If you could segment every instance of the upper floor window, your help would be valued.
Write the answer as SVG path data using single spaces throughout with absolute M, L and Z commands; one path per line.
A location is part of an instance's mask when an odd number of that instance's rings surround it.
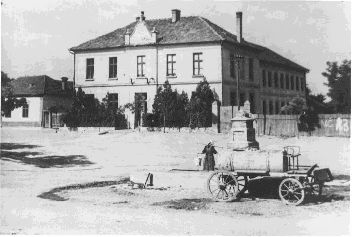
M 284 75 L 282 72 L 280 75 L 280 88 L 283 89 L 284 89 Z
M 117 76 L 117 57 L 110 57 L 109 60 L 109 78 L 116 78 Z
M 27 118 L 28 116 L 28 112 L 29 108 L 28 104 L 24 104 L 22 108 L 22 116 L 23 118 Z
M 176 54 L 167 54 L 167 76 L 176 76 Z
M 294 90 L 294 77 L 292 74 L 290 78 L 291 84 L 291 90 Z
M 299 79 L 297 75 L 296 80 L 296 89 L 298 92 L 300 87 L 299 86 Z
M 230 57 L 230 76 L 234 78 L 235 78 L 235 61 L 234 54 L 231 54 Z
M 277 72 L 274 72 L 274 80 L 275 88 L 278 88 L 279 87 L 278 74 Z
M 254 76 L 253 65 L 253 58 L 249 58 L 248 61 L 249 76 L 249 80 L 252 81 L 254 80 Z
M 290 75 L 286 73 L 285 75 L 285 79 L 286 89 L 288 90 L 290 85 L 289 76 Z
M 305 89 L 305 82 L 303 76 L 301 79 L 301 90 L 304 91 Z
M 262 86 L 265 87 L 266 87 L 266 71 L 264 70 L 262 70 Z
M 268 87 L 272 87 L 272 75 L 271 71 L 268 71 Z
M 201 59 L 202 53 L 193 53 L 193 75 L 202 75 L 202 68 L 203 70 L 201 63 L 202 65 L 203 60 Z
M 86 61 L 86 79 L 93 79 L 94 77 L 94 58 L 88 58 Z
M 137 56 L 137 77 L 144 77 L 145 75 L 145 55 L 141 55 L 143 56 Z

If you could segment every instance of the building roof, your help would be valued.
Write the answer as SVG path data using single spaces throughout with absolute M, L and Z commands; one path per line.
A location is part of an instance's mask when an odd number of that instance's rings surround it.
M 66 96 L 71 95 L 73 88 L 73 82 L 67 82 L 67 89 L 62 91 L 62 82 L 58 80 L 55 80 L 46 75 L 42 75 L 38 76 L 32 76 L 20 77 L 10 82 L 13 90 L 13 96 L 36 96 L 53 95 L 57 95 Z
M 240 47 L 247 47 L 256 50 L 259 60 L 265 61 L 271 63 L 287 66 L 299 70 L 307 71 L 309 70 L 265 47 L 254 44 L 244 40 L 240 44 L 237 40 L 237 36 L 229 32 L 205 18 L 196 16 L 190 16 L 186 17 L 181 17 L 179 21 L 173 23 L 171 18 L 159 19 L 145 20 L 147 26 L 150 31 L 155 27 L 158 32 L 157 38 L 157 42 L 159 45 L 180 44 L 188 43 L 227 42 Z M 70 51 L 76 52 L 83 51 L 125 47 L 124 36 L 127 31 L 132 32 L 138 21 L 96 38 L 83 43 L 77 46 L 70 48 Z

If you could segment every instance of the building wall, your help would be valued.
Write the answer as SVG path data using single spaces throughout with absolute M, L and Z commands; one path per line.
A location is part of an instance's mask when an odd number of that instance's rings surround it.
M 2 118 L 2 124 L 5 126 L 41 126 L 42 117 L 43 99 L 42 97 L 25 97 L 26 100 L 28 105 L 28 117 L 24 118 L 22 115 L 22 107 L 18 108 L 17 108 L 11 112 L 11 117 L 7 119 L 4 115 Z
M 290 69 L 280 66 L 276 66 L 266 63 L 261 62 L 257 57 L 256 52 L 249 50 L 236 48 L 235 46 L 227 45 L 225 44 L 222 49 L 222 58 L 223 90 L 223 94 L 222 105 L 227 106 L 231 105 L 231 92 L 236 94 L 236 90 L 237 82 L 236 77 L 232 77 L 230 73 L 230 54 L 238 55 L 238 54 L 244 57 L 244 62 L 241 70 L 243 70 L 243 76 L 240 76 L 239 85 L 239 92 L 244 95 L 245 100 L 250 100 L 250 95 L 254 96 L 254 113 L 263 113 L 263 101 L 265 101 L 267 109 L 266 110 L 269 114 L 269 103 L 273 103 L 273 114 L 277 113 L 281 107 L 282 103 L 286 104 L 295 97 L 300 97 L 305 99 L 305 90 L 302 90 L 301 85 L 303 81 L 305 89 L 305 72 Z M 285 76 L 287 73 L 291 79 L 291 74 L 294 78 L 294 89 L 286 89 L 285 81 L 286 82 Z M 272 86 L 268 88 L 268 82 L 266 82 L 266 86 L 263 85 L 263 70 L 265 70 L 266 76 L 266 80 L 268 80 L 268 72 L 270 71 L 272 75 Z M 249 80 L 249 61 L 250 57 L 253 61 L 253 80 Z M 279 84 L 277 88 L 275 87 L 274 78 L 274 73 L 277 72 Z M 284 88 L 281 88 L 280 83 L 280 75 L 282 72 L 284 76 Z M 296 77 L 299 78 L 298 90 L 296 90 Z M 277 102 L 279 108 L 276 109 Z
M 81 87 L 87 94 L 94 94 L 96 98 L 100 100 L 105 97 L 107 93 L 118 93 L 119 104 L 122 105 L 134 102 L 135 93 L 147 93 L 147 101 L 148 111 L 151 112 L 154 97 L 157 89 L 157 85 L 162 85 L 167 79 L 174 90 L 176 88 L 179 92 L 184 91 L 190 96 L 195 89 L 197 84 L 205 77 L 217 94 L 221 100 L 222 96 L 221 77 L 222 79 L 221 60 L 221 46 L 214 44 L 208 44 L 204 45 L 163 46 L 137 47 L 130 47 L 119 49 L 101 51 L 76 53 L 76 87 Z M 202 52 L 202 59 L 203 77 L 193 76 L 193 53 Z M 166 76 L 166 62 L 167 54 L 176 54 L 176 76 L 170 77 Z M 145 70 L 146 68 L 145 78 L 137 78 L 137 55 L 145 55 Z M 86 58 L 94 58 L 94 80 L 86 80 Z M 117 78 L 113 79 L 109 79 L 109 57 L 117 57 Z

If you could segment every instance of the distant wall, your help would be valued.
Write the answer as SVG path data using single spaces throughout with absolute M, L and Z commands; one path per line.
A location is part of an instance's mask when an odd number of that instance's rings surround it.
M 254 125 L 257 135 L 289 136 L 323 136 L 346 137 L 350 137 L 350 128 L 351 114 L 322 114 L 318 115 L 319 121 L 319 126 L 317 127 L 311 133 L 298 131 L 299 115 L 271 115 L 255 114 L 256 121 Z M 231 119 L 235 114 L 237 110 L 235 106 L 232 112 L 232 109 L 230 106 L 220 107 L 220 130 L 225 133 L 230 131 L 231 127 Z

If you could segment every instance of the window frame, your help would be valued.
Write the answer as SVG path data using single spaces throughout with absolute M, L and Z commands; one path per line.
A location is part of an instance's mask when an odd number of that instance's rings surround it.
M 268 71 L 268 82 L 267 80 L 268 84 L 267 82 L 269 88 L 271 88 L 273 86 L 272 83 L 272 72 L 270 71 Z
M 305 81 L 304 77 L 299 78 L 301 79 L 301 91 L 303 91 L 304 93 L 305 89 Z
M 295 84 L 294 80 L 294 76 L 292 74 L 290 77 L 290 89 L 292 90 L 296 89 L 295 88 L 294 82 Z
M 23 105 L 22 108 L 22 118 L 28 118 L 29 116 L 29 107 L 28 103 L 27 103 Z
M 166 76 L 171 77 L 176 77 L 176 54 L 167 54 L 166 57 Z M 169 71 L 169 65 L 171 65 L 171 74 Z M 169 58 L 170 56 L 171 60 L 170 62 Z
M 94 80 L 94 65 L 95 61 L 94 58 L 87 58 L 86 61 L 86 80 Z
M 197 52 L 193 53 L 193 76 L 203 76 L 202 72 L 201 74 L 203 67 L 202 69 L 201 65 L 203 61 L 201 58 L 201 56 L 204 54 L 201 52 Z M 198 71 L 197 75 L 196 72 L 196 71 Z
M 300 91 L 300 87 L 299 82 L 300 84 L 299 79 L 299 77 L 297 76 L 296 75 L 295 86 L 296 91 Z
M 285 89 L 288 90 L 290 89 L 290 77 L 288 73 L 286 73 L 285 76 Z
M 276 70 L 274 73 L 274 88 L 279 88 L 279 80 L 278 73 Z
M 140 78 L 145 77 L 145 73 L 144 68 L 146 63 L 145 60 L 145 55 L 138 55 L 137 58 L 137 79 L 138 77 Z
M 254 59 L 252 58 L 248 58 L 248 68 L 249 72 L 248 70 L 249 81 L 254 81 Z
M 282 73 L 280 73 L 280 89 L 284 89 L 284 74 Z
M 263 87 L 267 87 L 267 74 L 266 76 L 267 73 L 265 69 L 263 69 L 262 72 L 262 85 Z
M 109 79 L 115 79 L 117 78 L 117 57 L 109 57 Z M 116 61 L 114 62 L 115 61 L 111 62 L 111 61 L 115 59 Z

